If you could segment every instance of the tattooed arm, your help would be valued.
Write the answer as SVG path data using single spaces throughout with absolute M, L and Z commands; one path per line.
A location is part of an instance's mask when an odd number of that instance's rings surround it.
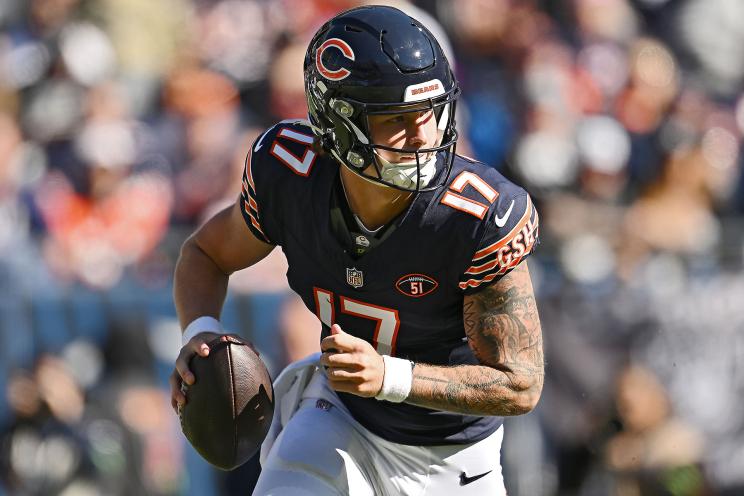
M 479 293 L 465 297 L 463 310 L 465 331 L 470 346 L 481 365 L 463 365 L 450 367 L 436 366 L 418 363 L 414 367 L 414 376 L 412 390 L 406 402 L 434 409 L 469 414 L 507 416 L 527 413 L 535 407 L 542 389 L 544 376 L 541 328 L 528 269 L 526 263 L 522 263 L 500 280 Z

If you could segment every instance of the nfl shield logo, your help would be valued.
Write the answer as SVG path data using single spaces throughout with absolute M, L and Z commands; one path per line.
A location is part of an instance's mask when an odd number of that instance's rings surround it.
M 346 271 L 347 279 L 347 283 L 353 287 L 356 288 L 363 286 L 363 272 L 354 268 L 347 268 Z

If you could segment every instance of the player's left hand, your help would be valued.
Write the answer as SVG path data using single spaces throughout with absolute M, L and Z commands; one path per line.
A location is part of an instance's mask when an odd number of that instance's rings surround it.
M 385 370 L 383 358 L 374 348 L 371 344 L 364 340 L 351 335 L 344 332 L 338 324 L 334 324 L 331 328 L 331 334 L 321 341 L 321 347 L 322 353 L 320 361 L 326 368 L 326 374 L 331 388 L 337 391 L 347 392 L 364 397 L 375 397 L 381 389 Z

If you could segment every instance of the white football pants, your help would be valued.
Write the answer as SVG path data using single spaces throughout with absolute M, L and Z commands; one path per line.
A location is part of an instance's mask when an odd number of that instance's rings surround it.
M 503 435 L 503 426 L 487 438 L 473 444 L 433 446 L 412 446 L 393 443 L 377 436 L 355 421 L 333 390 L 329 388 L 324 372 L 313 368 L 304 379 L 307 385 L 294 401 L 298 407 L 292 416 L 286 416 L 283 428 L 276 438 L 268 442 L 262 451 L 262 472 L 253 494 L 259 496 L 307 496 L 314 495 L 384 496 L 389 495 L 444 496 L 466 495 L 489 496 L 502 496 L 506 494 L 500 464 L 500 452 Z M 281 408 L 282 397 L 276 397 L 275 409 Z M 297 378 L 290 383 L 296 386 Z M 278 423 L 277 414 L 273 422 Z

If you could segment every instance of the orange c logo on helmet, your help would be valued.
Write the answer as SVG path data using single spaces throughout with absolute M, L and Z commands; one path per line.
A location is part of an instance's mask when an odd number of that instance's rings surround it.
M 327 79 L 335 81 L 342 80 L 351 74 L 351 71 L 346 68 L 342 67 L 336 70 L 329 69 L 322 63 L 322 56 L 325 51 L 332 47 L 339 49 L 345 58 L 353 61 L 355 60 L 355 56 L 354 52 L 347 42 L 338 38 L 332 38 L 325 41 L 317 50 L 315 59 L 319 72 Z

